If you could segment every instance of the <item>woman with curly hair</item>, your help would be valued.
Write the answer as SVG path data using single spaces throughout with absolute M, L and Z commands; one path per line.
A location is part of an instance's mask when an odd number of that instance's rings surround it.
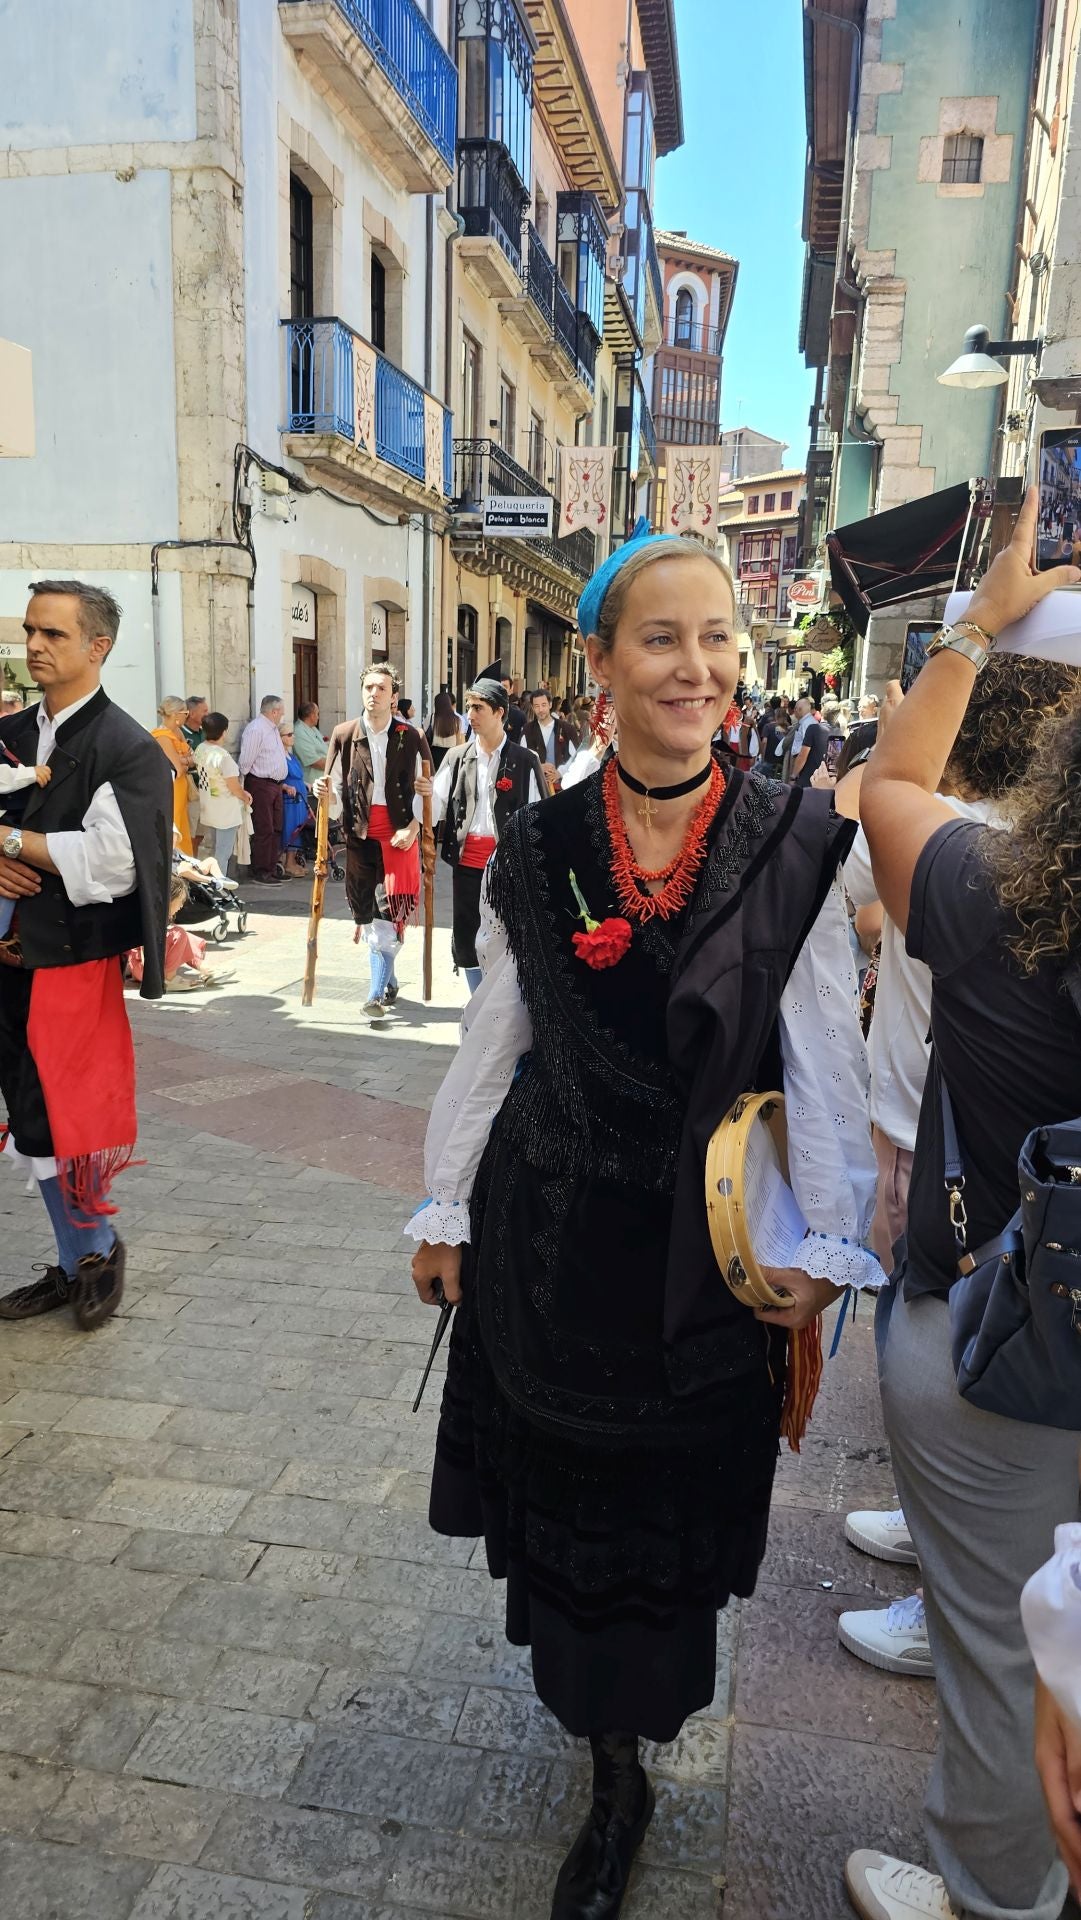
M 1078 1518 L 1078 1434 L 986 1413 L 960 1397 L 952 1363 L 948 1303 L 959 1257 L 946 1187 L 941 1100 L 932 1072 L 920 1112 L 908 1209 L 907 1248 L 879 1305 L 877 1329 L 882 1400 L 899 1494 L 920 1564 L 939 1701 L 939 1740 L 925 1808 L 927 1839 L 938 1875 L 871 1850 L 852 1855 L 846 1875 L 852 1902 L 865 1920 L 961 1920 L 1057 1920 L 1068 1886 L 1046 1819 L 1033 1760 L 1033 1669 L 1020 1618 L 1020 1590 L 1043 1561 L 1056 1525 Z M 1031 746 L 1031 781 L 1009 796 L 1014 825 L 994 829 L 956 816 L 937 795 L 963 719 L 997 636 L 1052 590 L 1081 579 L 1074 566 L 1031 573 L 1037 496 L 1031 493 L 1010 542 L 977 588 L 964 620 L 941 636 L 913 690 L 891 716 L 864 776 L 861 809 L 882 904 L 933 974 L 932 1039 L 936 1066 L 952 1101 L 965 1167 L 968 1246 L 977 1248 L 1001 1232 L 1018 1205 L 1017 1156 L 1030 1130 L 1081 1113 L 1081 1029 L 1062 977 L 1081 947 L 1081 707 L 1056 723 L 1055 747 Z M 1001 737 L 980 749 L 1002 765 L 1019 728 L 1017 709 L 1004 703 Z

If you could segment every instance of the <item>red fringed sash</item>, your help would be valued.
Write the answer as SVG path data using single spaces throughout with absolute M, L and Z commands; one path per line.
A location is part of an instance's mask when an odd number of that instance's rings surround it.
M 395 830 L 386 806 L 374 805 L 370 809 L 368 836 L 379 842 L 382 849 L 387 910 L 391 919 L 400 926 L 416 912 L 420 894 L 420 860 L 419 837 L 406 851 L 391 846 L 391 839 Z
M 132 1161 L 137 1133 L 134 1048 L 123 996 L 122 968 L 116 957 L 66 967 L 34 969 L 26 1040 L 42 1087 L 62 1192 L 68 1207 L 96 1218 L 118 1211 L 109 1198 L 112 1179 Z

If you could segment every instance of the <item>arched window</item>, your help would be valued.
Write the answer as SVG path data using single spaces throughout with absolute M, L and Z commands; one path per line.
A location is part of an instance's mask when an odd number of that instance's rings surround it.
M 687 288 L 683 288 L 677 294 L 675 310 L 675 345 L 691 345 L 694 317 L 694 301 L 691 291 Z

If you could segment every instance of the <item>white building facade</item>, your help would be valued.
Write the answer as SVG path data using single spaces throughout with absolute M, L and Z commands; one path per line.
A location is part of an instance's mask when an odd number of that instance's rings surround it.
M 420 709 L 428 704 L 440 646 L 441 565 L 451 472 L 444 315 L 456 110 L 447 0 L 114 0 L 53 0 L 48 8 L 0 12 L 0 70 L 13 77 L 0 106 L 0 331 L 33 351 L 37 456 L 0 464 L 0 671 L 25 684 L 20 630 L 30 581 L 48 575 L 86 577 L 111 588 L 124 608 L 120 639 L 106 674 L 109 692 L 148 725 L 162 693 L 201 693 L 238 723 L 270 692 L 318 700 L 327 725 L 357 708 L 361 667 L 372 653 L 390 658 Z

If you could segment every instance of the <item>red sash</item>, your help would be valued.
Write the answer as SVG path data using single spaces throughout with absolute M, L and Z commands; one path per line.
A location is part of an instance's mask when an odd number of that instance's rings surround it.
M 134 1049 L 123 994 L 121 963 L 117 957 L 63 967 L 34 969 L 26 1041 L 41 1084 L 62 1191 L 68 1204 L 96 1217 L 117 1212 L 108 1197 L 112 1178 L 133 1160 L 136 1132 Z
M 395 849 L 390 843 L 395 830 L 385 805 L 371 805 L 368 826 L 368 837 L 379 842 L 382 848 L 386 893 L 391 917 L 396 920 L 407 918 L 415 909 L 420 892 L 420 863 L 419 836 L 407 850 Z
M 495 852 L 497 843 L 494 837 L 475 834 L 468 834 L 459 857 L 459 864 L 463 867 L 475 870 L 484 868 Z

